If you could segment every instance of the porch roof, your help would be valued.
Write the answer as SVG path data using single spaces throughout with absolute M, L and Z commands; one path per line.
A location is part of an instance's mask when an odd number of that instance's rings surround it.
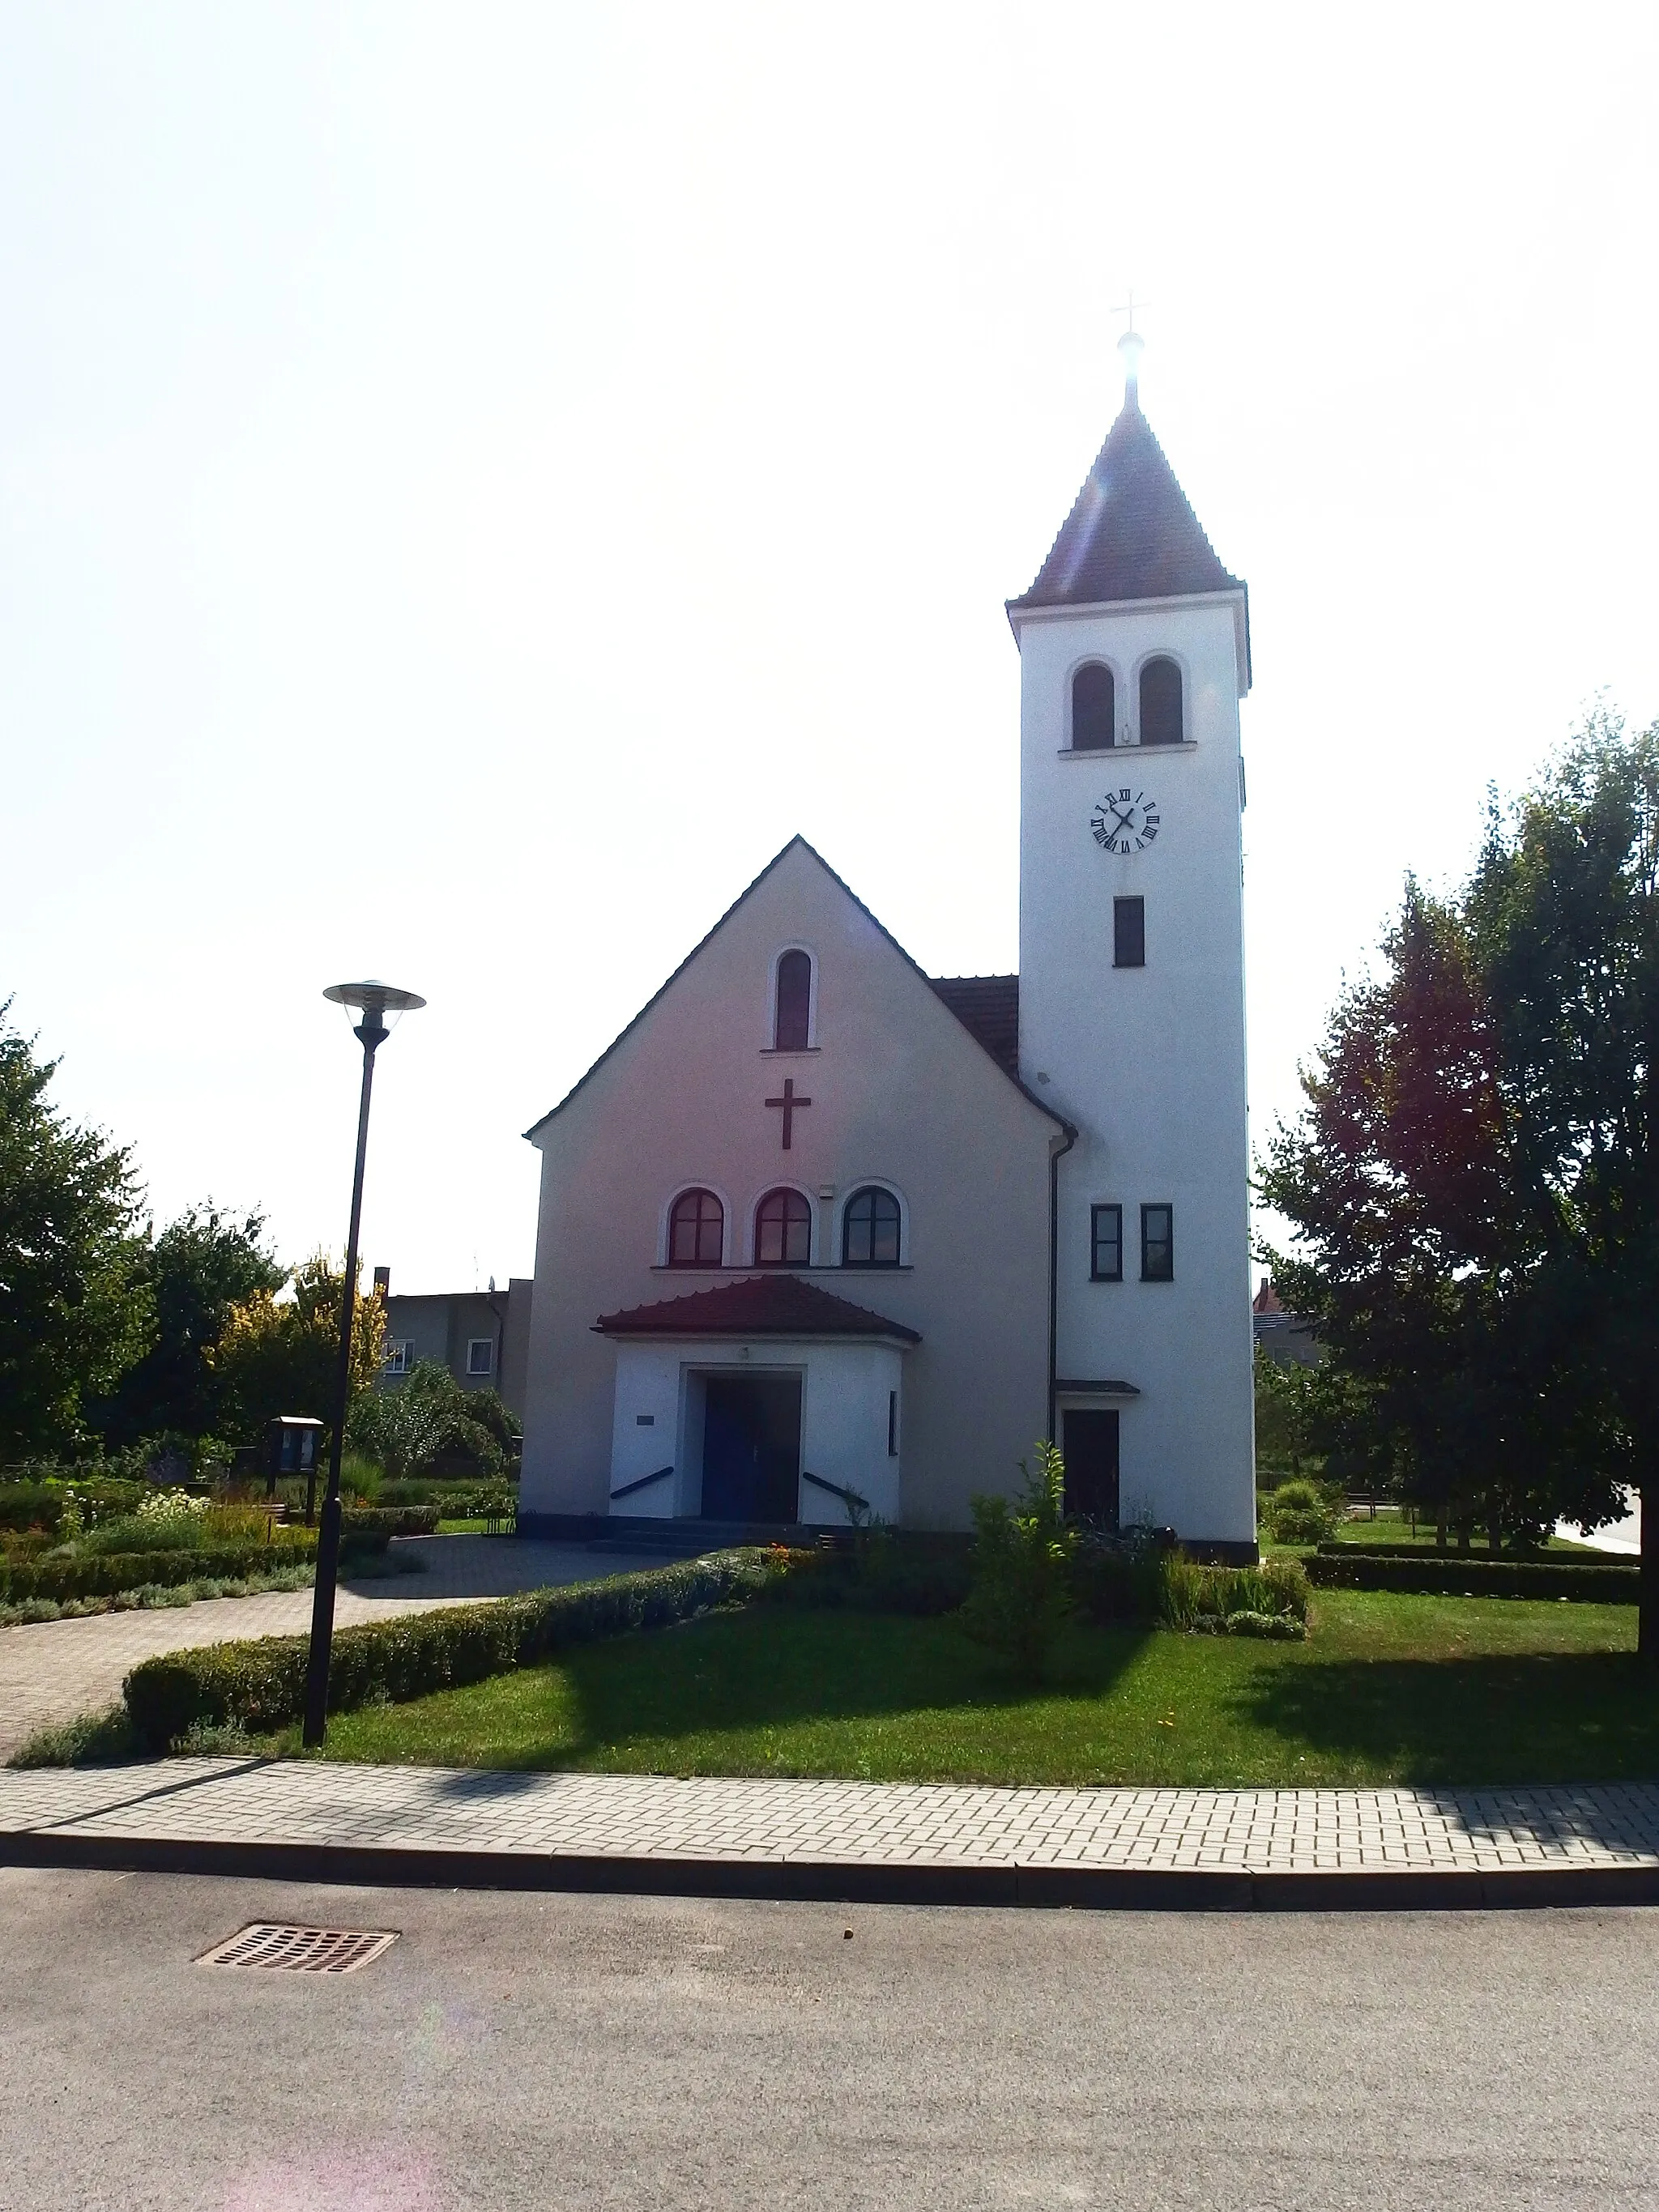
M 794 1275 L 781 1273 L 753 1277 L 668 1300 L 601 1316 L 593 1326 L 595 1332 L 614 1337 L 761 1337 L 888 1339 L 912 1345 L 921 1340 L 918 1331 L 857 1305 Z

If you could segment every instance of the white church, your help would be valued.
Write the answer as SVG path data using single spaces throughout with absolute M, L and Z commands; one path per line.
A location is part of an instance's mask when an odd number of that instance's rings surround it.
M 1006 607 L 1022 668 L 1018 975 L 930 978 L 804 837 L 775 858 L 570 1093 L 527 1133 L 542 1155 L 520 1526 L 531 1533 L 684 1520 L 708 1537 L 878 1520 L 909 1529 L 963 1530 L 975 1492 L 1012 1492 L 1034 1439 L 1052 1435 L 1065 1452 L 1068 1505 L 1108 1523 L 1170 1525 L 1201 1556 L 1255 1557 L 1252 1342 L 1249 1265 L 1239 703 L 1251 682 L 1247 589 L 1218 559 L 1139 407 L 1132 337 L 1123 406 L 1032 586 Z

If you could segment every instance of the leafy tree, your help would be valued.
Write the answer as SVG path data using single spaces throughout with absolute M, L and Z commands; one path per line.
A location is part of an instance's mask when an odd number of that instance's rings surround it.
M 227 1427 L 246 1440 L 253 1440 L 270 1419 L 284 1413 L 308 1414 L 328 1421 L 332 1415 L 344 1279 L 321 1251 L 293 1271 L 290 1296 L 282 1297 L 262 1287 L 229 1308 L 217 1342 L 204 1355 L 216 1385 L 222 1390 Z M 348 1405 L 374 1385 L 384 1356 L 385 1308 L 378 1292 L 356 1297 Z
M 1614 1516 L 1619 1502 L 1596 1449 L 1597 1425 L 1547 1328 L 1539 1294 L 1552 1214 L 1535 1183 L 1504 1078 L 1506 1004 L 1494 993 L 1478 933 L 1463 903 L 1436 900 L 1409 881 L 1401 912 L 1382 940 L 1381 975 L 1344 990 L 1317 1062 L 1303 1074 L 1304 1115 L 1268 1141 L 1261 1194 L 1296 1226 L 1297 1257 L 1270 1256 L 1282 1297 L 1316 1328 L 1328 1358 L 1310 1394 L 1310 1435 L 1331 1453 L 1389 1474 L 1402 1492 L 1467 1535 L 1477 1519 L 1512 1537 L 1536 1540 L 1559 1515 L 1595 1522 Z
M 1502 1017 L 1498 1073 L 1539 1225 L 1542 1259 L 1536 1291 L 1539 1325 L 1572 1386 L 1563 1412 L 1597 1448 L 1604 1472 L 1628 1475 L 1654 1509 L 1644 1513 L 1640 1641 L 1644 1656 L 1659 1662 L 1659 724 L 1632 736 L 1615 715 L 1597 712 L 1535 787 L 1506 814 L 1494 805 L 1467 904 L 1471 929 Z
M 73 1449 L 84 1440 L 86 1401 L 108 1390 L 147 1348 L 153 1334 L 153 1300 L 139 1273 L 143 1242 L 137 1229 L 141 1198 L 128 1149 L 112 1145 L 100 1132 L 76 1127 L 46 1096 L 58 1063 L 37 1060 L 33 1042 L 9 1026 L 9 1000 L 0 1006 L 0 1460 Z
M 441 1457 L 464 1455 L 487 1474 L 500 1471 L 516 1439 L 512 1419 L 493 1390 L 466 1391 L 441 1362 L 418 1362 L 399 1386 L 364 1395 L 354 1408 L 349 1437 L 355 1448 L 380 1459 L 389 1474 L 398 1479 L 428 1473 Z
M 228 1408 L 226 1381 L 210 1364 L 210 1354 L 218 1343 L 234 1306 L 283 1287 L 287 1273 L 264 1246 L 264 1219 L 258 1212 L 225 1214 L 210 1203 L 189 1208 L 149 1243 L 139 1269 L 154 1300 L 157 1341 L 118 1384 L 102 1425 L 112 1441 L 122 1444 L 167 1431 L 194 1437 L 219 1431 Z
M 1038 1442 L 1032 1462 L 1021 1462 L 1022 1491 L 1013 1501 L 1000 1496 L 975 1496 L 970 1502 L 976 1533 L 972 1558 L 972 1586 L 961 1617 L 968 1633 L 1006 1656 L 1016 1673 L 1027 1680 L 1038 1680 L 1045 1671 L 1057 1633 L 1074 1609 L 1072 1570 L 1074 1536 L 1064 1516 L 1064 1457 L 1052 1443 Z

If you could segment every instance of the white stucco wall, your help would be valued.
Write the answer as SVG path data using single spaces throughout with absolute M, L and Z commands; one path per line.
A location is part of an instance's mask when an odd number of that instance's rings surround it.
M 1060 1164 L 1057 1370 L 1063 1379 L 1127 1379 L 1140 1394 L 1122 1405 L 1121 1496 L 1126 1513 L 1142 1506 L 1190 1538 L 1249 1541 L 1255 1534 L 1241 839 L 1239 605 L 1232 595 L 1022 617 L 1021 1066 L 1026 1079 L 1081 1130 L 1078 1145 Z M 1171 653 L 1186 672 L 1188 744 L 1075 754 L 1066 750 L 1071 673 L 1081 659 L 1098 655 L 1115 668 L 1119 720 L 1133 720 L 1136 669 L 1152 652 Z M 1155 799 L 1162 821 L 1156 842 L 1127 858 L 1102 850 L 1089 825 L 1103 792 L 1127 786 Z M 1175 1208 L 1175 1281 L 1139 1282 L 1139 1206 L 1166 1201 Z M 1124 1280 L 1090 1281 L 1091 1206 L 1123 1206 Z M 1137 893 L 1146 899 L 1146 962 L 1140 969 L 1113 968 L 1113 897 Z
M 522 1490 L 526 1512 L 605 1513 L 612 1466 L 617 1346 L 592 1333 L 598 1315 L 706 1289 L 752 1273 L 746 1241 L 754 1201 L 774 1182 L 792 1182 L 811 1194 L 816 1215 L 813 1283 L 920 1332 L 921 1341 L 903 1359 L 904 1439 L 896 1517 L 909 1526 L 966 1528 L 973 1492 L 1014 1487 L 1017 1465 L 1047 1419 L 1048 1157 L 1056 1127 L 1010 1081 L 808 847 L 793 845 L 567 1103 L 532 1133 L 544 1154 Z M 909 1237 L 901 1269 L 836 1267 L 833 1226 L 848 1192 L 866 1179 L 884 1182 L 902 1196 Z M 728 1200 L 728 1250 L 738 1265 L 725 1270 L 667 1269 L 658 1264 L 666 1200 L 690 1183 L 713 1187 Z M 816 960 L 813 1050 L 784 1054 L 769 1050 L 768 979 L 785 945 L 808 948 Z M 814 1103 L 797 1116 L 793 1149 L 781 1151 L 779 1113 L 764 1106 L 788 1075 Z

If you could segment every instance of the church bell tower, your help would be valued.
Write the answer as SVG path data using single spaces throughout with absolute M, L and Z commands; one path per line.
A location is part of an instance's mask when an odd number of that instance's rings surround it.
M 1107 1518 L 1173 1526 L 1188 1543 L 1231 1558 L 1255 1556 L 1255 1492 L 1242 886 L 1243 765 L 1239 708 L 1251 681 L 1247 587 L 1221 564 L 1139 407 L 1139 336 L 1122 339 L 1124 404 L 1035 582 L 1007 608 L 1022 659 L 1019 1067 L 1024 1081 L 1077 1131 L 1055 1167 L 1054 1431 L 1066 1453 L 1071 1503 Z

